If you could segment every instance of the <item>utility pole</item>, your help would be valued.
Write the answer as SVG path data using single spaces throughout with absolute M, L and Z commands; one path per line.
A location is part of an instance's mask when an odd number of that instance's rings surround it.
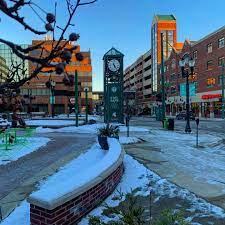
M 79 124 L 78 123 L 78 113 L 79 109 L 78 96 L 78 73 L 76 69 L 75 71 L 74 83 L 75 87 L 75 110 L 76 122 L 76 126 L 77 128 Z
M 165 84 L 164 69 L 164 61 L 163 46 L 163 33 L 161 33 L 161 74 L 162 90 L 162 120 L 166 119 L 165 118 Z
M 223 63 L 222 68 L 222 119 L 224 119 L 225 117 L 225 100 L 224 97 L 225 99 L 224 86 L 224 72 L 225 66 Z

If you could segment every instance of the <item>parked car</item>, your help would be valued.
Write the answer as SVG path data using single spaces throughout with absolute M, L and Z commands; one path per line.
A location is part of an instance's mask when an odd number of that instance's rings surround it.
M 9 127 L 11 124 L 7 119 L 0 117 L 0 128 Z
M 186 120 L 186 111 L 182 111 L 180 112 L 176 115 L 176 119 L 179 120 Z M 191 110 L 190 113 L 190 118 L 191 120 L 195 120 L 195 116 L 193 112 Z

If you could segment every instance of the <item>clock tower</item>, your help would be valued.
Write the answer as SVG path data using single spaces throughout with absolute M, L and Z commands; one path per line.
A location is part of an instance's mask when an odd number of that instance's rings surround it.
M 116 122 L 123 123 L 123 69 L 123 61 L 124 55 L 120 52 L 114 48 L 112 48 L 105 54 L 103 58 L 104 63 L 104 117 L 104 121 L 105 123 Z

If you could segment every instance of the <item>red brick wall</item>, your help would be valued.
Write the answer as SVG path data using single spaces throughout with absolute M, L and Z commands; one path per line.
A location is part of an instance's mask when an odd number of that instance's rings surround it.
M 94 208 L 108 196 L 112 193 L 118 184 L 123 174 L 124 167 L 122 163 L 112 174 L 100 183 L 82 194 L 58 207 L 52 210 L 48 210 L 31 204 L 30 207 L 30 224 L 33 225 L 70 225 L 74 224 L 80 220 L 80 219 Z
M 180 59 L 184 54 L 188 53 L 192 57 L 194 51 L 197 51 L 197 56 L 195 68 L 195 72 L 197 76 L 197 83 L 198 81 L 197 90 L 198 93 L 219 90 L 221 90 L 221 86 L 218 83 L 218 76 L 222 74 L 222 70 L 220 66 L 218 66 L 218 57 L 225 57 L 225 47 L 221 48 L 218 48 L 218 39 L 225 37 L 225 28 L 224 28 L 200 41 L 192 45 L 186 41 L 183 48 L 181 52 L 177 54 L 175 53 L 171 54 L 170 58 L 165 62 L 165 65 L 168 65 L 169 70 L 165 72 L 165 76 L 167 81 L 173 86 L 177 86 L 177 93 L 172 95 L 179 95 L 179 83 L 185 83 L 186 81 L 180 77 L 175 80 L 171 80 L 171 74 L 175 73 L 176 75 L 181 73 L 180 69 L 178 65 Z M 207 78 L 216 78 L 216 84 L 211 87 L 207 87 Z M 213 61 L 213 67 L 211 70 L 207 70 L 207 61 L 211 60 Z M 177 63 L 175 71 L 171 69 L 172 60 L 175 59 Z M 207 45 L 212 43 L 212 53 L 207 53 Z M 170 92 L 168 92 L 168 96 L 171 96 Z

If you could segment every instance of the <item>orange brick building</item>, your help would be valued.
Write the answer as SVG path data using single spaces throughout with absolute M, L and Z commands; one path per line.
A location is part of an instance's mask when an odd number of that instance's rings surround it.
M 63 81 L 64 74 L 58 76 L 55 72 L 47 73 L 38 73 L 38 76 L 25 84 L 23 86 L 21 89 L 21 93 L 25 98 L 25 104 L 24 111 L 41 112 L 52 113 L 52 103 L 54 103 L 54 113 L 57 114 L 67 113 L 71 111 L 74 106 L 74 95 L 75 97 L 74 85 L 70 86 L 66 86 Z M 89 91 L 88 95 L 89 105 L 90 111 L 92 107 L 92 69 L 90 52 L 80 52 L 80 46 L 77 46 L 77 49 L 73 51 L 72 58 L 71 62 L 66 66 L 65 71 L 68 75 L 74 75 L 76 70 L 78 71 L 78 79 L 79 101 L 79 110 L 84 112 L 85 108 L 85 93 L 84 88 L 89 86 Z M 55 81 L 54 94 L 55 97 L 51 97 L 52 93 L 50 89 L 46 87 L 46 82 L 50 80 Z M 43 46 L 46 51 L 51 51 L 52 47 L 52 40 L 46 40 L 43 45 Z M 83 62 L 78 61 L 74 55 L 79 52 L 84 56 Z M 35 65 L 31 62 L 29 62 L 29 72 L 31 72 L 35 69 Z M 41 54 L 40 50 L 34 50 L 31 54 L 37 57 Z M 44 41 L 42 40 L 34 40 L 31 45 L 35 45 Z M 65 46 L 65 48 L 71 48 L 74 43 L 70 43 Z M 59 58 L 54 61 L 59 62 L 62 60 Z M 45 70 L 49 70 L 49 68 Z
M 169 57 L 172 50 L 174 47 L 177 51 L 178 50 L 182 49 L 183 45 L 182 43 L 178 43 L 177 40 L 177 27 L 176 18 L 172 15 L 155 15 L 153 19 L 151 30 L 151 35 L 152 57 L 152 89 L 154 94 L 154 92 L 158 92 L 159 88 L 159 83 L 160 78 L 158 76 L 158 67 L 161 63 L 161 33 L 163 33 L 163 49 L 164 57 L 165 61 Z

